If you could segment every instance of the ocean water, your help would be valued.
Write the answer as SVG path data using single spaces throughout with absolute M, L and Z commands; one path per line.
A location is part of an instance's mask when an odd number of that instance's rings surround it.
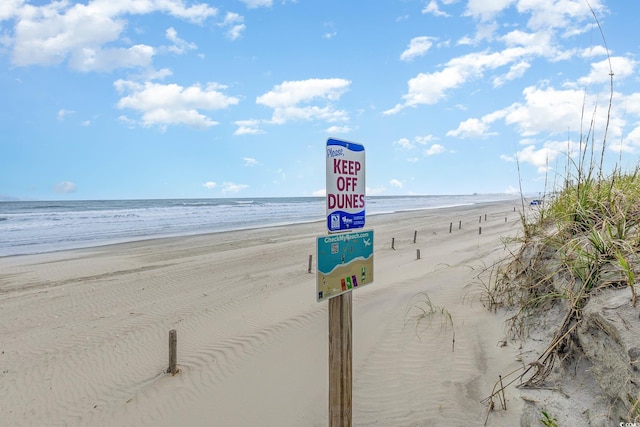
M 189 235 L 326 220 L 325 197 L 296 197 L 292 198 L 257 198 L 126 200 L 82 201 L 0 201 L 0 257 L 39 253 L 161 237 Z M 493 201 L 515 199 L 514 194 L 493 194 L 487 195 L 417 196 L 366 197 L 366 216 L 401 211 L 457 206 Z

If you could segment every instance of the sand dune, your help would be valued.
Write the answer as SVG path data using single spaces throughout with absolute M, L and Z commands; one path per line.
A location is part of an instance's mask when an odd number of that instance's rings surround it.
M 326 233 L 323 222 L 292 226 L 147 241 L 38 255 L 0 258 L 0 392 L 3 397 L 0 413 L 3 425 L 327 426 L 328 378 L 327 302 L 315 302 L 315 273 L 307 273 L 308 256 L 315 253 L 315 237 Z M 516 348 L 498 345 L 504 337 L 502 318 L 486 312 L 476 298 L 480 287 L 475 278 L 481 268 L 506 255 L 501 237 L 517 235 L 520 220 L 512 202 L 371 216 L 366 225 L 375 232 L 375 283 L 353 292 L 353 425 L 482 425 L 487 409 L 479 402 L 489 394 L 499 374 L 516 368 Z M 520 398 L 507 395 L 513 410 L 492 414 L 489 425 L 518 425 Z M 177 329 L 179 375 L 164 374 L 168 361 L 168 330 Z M 451 315 L 451 324 L 442 316 L 415 323 L 426 292 L 432 303 Z M 416 248 L 421 250 L 421 260 L 416 260 Z

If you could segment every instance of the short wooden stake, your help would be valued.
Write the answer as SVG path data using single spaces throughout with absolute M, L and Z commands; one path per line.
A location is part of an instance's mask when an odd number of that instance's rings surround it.
M 453 232 L 452 231 L 452 223 L 450 223 L 449 233 Z
M 486 213 L 484 219 L 486 223 L 487 220 L 487 215 Z
M 312 255 L 309 255 L 308 268 L 308 273 L 311 273 L 312 269 Z
M 391 248 L 395 250 L 395 238 L 392 238 Z
M 459 231 L 461 228 L 461 221 L 459 221 Z
M 482 227 L 479 227 L 479 235 L 481 235 L 482 231 Z
M 415 244 L 417 239 L 417 230 L 415 230 L 414 233 L 413 243 Z
M 507 217 L 505 217 L 505 224 L 507 221 Z
M 169 331 L 169 366 L 166 372 L 174 375 L 178 372 L 177 365 L 177 330 L 173 329 Z
M 479 223 L 483 222 L 482 221 L 482 216 L 480 215 L 479 219 Z
M 417 256 L 417 260 L 421 259 L 420 258 L 420 249 L 417 249 L 417 254 L 416 254 Z

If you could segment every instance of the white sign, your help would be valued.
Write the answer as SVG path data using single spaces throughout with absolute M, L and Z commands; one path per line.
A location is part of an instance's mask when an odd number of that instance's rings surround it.
M 365 227 L 365 150 L 363 145 L 355 143 L 329 138 L 327 142 L 326 151 L 326 180 L 327 228 L 331 232 L 348 230 Z

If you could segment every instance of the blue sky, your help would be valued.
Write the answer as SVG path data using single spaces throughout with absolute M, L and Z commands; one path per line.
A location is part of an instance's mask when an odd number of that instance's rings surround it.
M 605 170 L 620 165 L 625 171 L 637 165 L 640 148 L 640 89 L 637 78 L 640 2 L 593 0 L 401 0 L 376 1 L 262 0 L 211 1 L 171 0 L 87 0 L 81 1 L 1 0 L 0 13 L 0 199 L 91 199 L 315 196 L 325 193 L 325 146 L 328 136 L 365 145 L 367 195 L 500 193 L 519 190 L 517 158 L 524 192 L 540 191 L 565 177 L 567 161 L 577 161 L 580 139 L 591 142 L 597 154 L 606 140 Z M 613 101 L 608 114 L 613 70 Z M 601 24 L 604 41 L 592 12 Z

